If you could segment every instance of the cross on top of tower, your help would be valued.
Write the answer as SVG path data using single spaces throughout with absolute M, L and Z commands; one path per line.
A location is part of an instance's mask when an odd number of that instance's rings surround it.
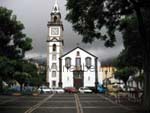
M 55 0 L 55 3 L 52 10 L 52 13 L 59 13 L 60 12 L 58 4 L 58 2 L 59 1 Z

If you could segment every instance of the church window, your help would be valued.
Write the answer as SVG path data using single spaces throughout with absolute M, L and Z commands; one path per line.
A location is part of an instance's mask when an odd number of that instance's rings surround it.
M 56 54 L 53 54 L 52 56 L 52 60 L 56 60 Z
M 86 60 L 86 67 L 89 68 L 91 67 L 91 59 L 92 58 L 88 57 L 84 60 Z
M 71 59 L 72 58 L 69 57 L 65 58 L 65 64 L 66 68 L 70 68 L 71 66 Z
M 56 71 L 52 71 L 52 77 L 56 77 Z
M 76 58 L 76 66 L 79 67 L 81 66 L 81 58 Z
M 57 69 L 56 63 L 53 63 L 52 65 L 52 69 Z
M 53 52 L 57 51 L 56 50 L 56 44 L 53 44 Z
M 77 52 L 77 56 L 80 56 L 80 52 L 78 50 Z

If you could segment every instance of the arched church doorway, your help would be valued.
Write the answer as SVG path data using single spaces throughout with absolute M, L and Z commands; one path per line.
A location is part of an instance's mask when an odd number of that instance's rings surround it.
M 84 73 L 84 71 L 80 70 L 75 70 L 74 72 L 73 70 L 73 75 L 74 87 L 78 89 L 81 87 L 83 87 Z

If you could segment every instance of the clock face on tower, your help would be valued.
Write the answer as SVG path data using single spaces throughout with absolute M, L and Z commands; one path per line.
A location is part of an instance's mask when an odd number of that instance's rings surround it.
M 51 27 L 50 30 L 50 36 L 59 36 L 60 34 L 60 27 Z

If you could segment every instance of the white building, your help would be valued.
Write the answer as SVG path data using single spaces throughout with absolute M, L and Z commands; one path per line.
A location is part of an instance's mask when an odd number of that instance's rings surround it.
M 100 71 L 98 67 L 100 67 L 100 63 L 98 62 L 98 58 L 92 54 L 83 49 L 79 47 L 77 47 L 63 55 L 63 48 L 64 44 L 63 34 L 63 25 L 61 19 L 61 14 L 58 6 L 57 1 L 56 1 L 51 13 L 51 19 L 48 23 L 48 25 L 49 33 L 47 41 L 48 45 L 47 64 L 47 82 L 49 83 L 49 87 L 70 87 L 70 86 L 78 88 L 80 87 L 87 86 L 95 87 L 98 83 L 98 82 L 102 83 L 102 77 L 98 75 L 100 75 Z

